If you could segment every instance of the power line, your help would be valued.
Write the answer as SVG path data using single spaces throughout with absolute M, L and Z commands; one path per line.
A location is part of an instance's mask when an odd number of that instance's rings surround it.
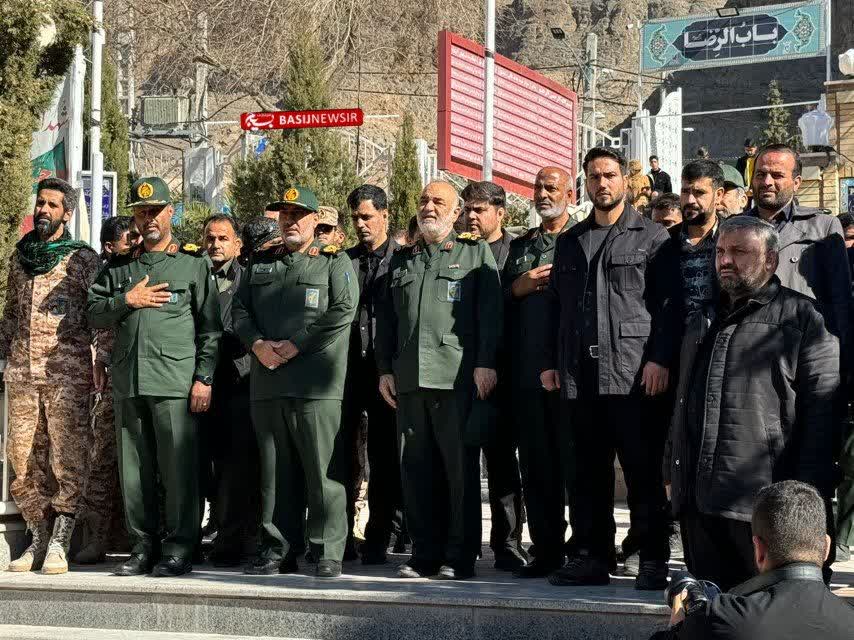
M 363 93 L 396 96 L 413 97 L 434 98 L 438 97 L 437 94 L 423 94 L 399 92 L 393 92 L 358 89 L 341 88 L 337 88 L 337 91 Z

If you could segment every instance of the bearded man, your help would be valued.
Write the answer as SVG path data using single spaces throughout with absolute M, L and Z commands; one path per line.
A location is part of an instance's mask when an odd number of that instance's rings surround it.
M 834 399 L 840 380 L 838 342 L 829 332 L 822 317 L 808 297 L 783 286 L 777 274 L 780 238 L 773 225 L 752 216 L 736 216 L 719 223 L 715 265 L 720 291 L 713 320 L 696 313 L 686 329 L 681 355 L 678 400 L 665 455 L 665 481 L 669 487 L 674 513 L 681 521 L 686 563 L 694 577 L 713 581 L 725 591 L 755 575 L 750 524 L 754 497 L 761 488 L 781 480 L 798 480 L 812 484 L 827 501 L 833 487 Z
M 34 228 L 19 241 L 10 263 L 4 314 L 0 328 L 0 358 L 7 360 L 4 379 L 9 397 L 9 429 L 7 452 L 15 476 L 10 489 L 32 535 L 32 541 L 23 554 L 9 565 L 9 571 L 22 572 L 38 569 L 49 575 L 68 571 L 67 555 L 87 473 L 86 465 L 90 439 L 88 424 L 89 395 L 93 385 L 91 344 L 94 338 L 86 319 L 87 291 L 99 268 L 99 256 L 84 243 L 72 240 L 66 227 L 76 207 L 77 191 L 62 179 L 48 178 L 39 183 L 33 218 Z
M 485 402 L 497 383 L 496 361 L 502 326 L 502 296 L 497 265 L 487 242 L 470 233 L 457 234 L 453 227 L 462 210 L 455 189 L 447 182 L 432 182 L 425 187 L 419 198 L 417 219 L 421 238 L 414 245 L 398 250 L 391 259 L 388 285 L 378 312 L 376 354 L 380 391 L 388 404 L 396 409 L 405 513 L 413 543 L 412 558 L 399 568 L 399 577 L 438 576 L 443 579 L 463 579 L 473 576 L 477 551 L 480 545 L 480 484 L 477 449 L 466 445 L 469 425 L 475 428 L 480 418 L 472 412 L 488 413 Z

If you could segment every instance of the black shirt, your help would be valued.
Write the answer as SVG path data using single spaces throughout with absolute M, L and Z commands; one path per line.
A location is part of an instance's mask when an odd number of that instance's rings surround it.
M 366 250 L 363 245 L 359 247 L 357 276 L 360 294 L 357 317 L 358 322 L 360 327 L 374 327 L 374 305 L 378 292 L 374 284 L 380 264 L 385 257 L 388 249 L 389 239 L 372 251 Z M 368 351 L 373 351 L 374 335 L 374 330 L 369 330 L 368 335 Z
M 589 353 L 589 347 L 598 345 L 597 286 L 596 279 L 598 265 L 604 244 L 613 226 L 600 226 L 594 220 L 589 231 L 581 242 L 588 261 L 588 275 L 585 283 L 584 302 L 584 318 L 582 330 L 582 350 L 585 354 Z

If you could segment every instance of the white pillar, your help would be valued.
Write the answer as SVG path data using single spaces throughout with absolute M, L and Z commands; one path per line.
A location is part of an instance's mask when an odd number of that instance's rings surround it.
M 103 20 L 103 0 L 93 0 L 93 5 L 92 58 L 90 154 L 91 164 L 91 201 L 90 214 L 91 218 L 89 243 L 96 252 L 100 252 L 100 235 L 102 215 L 103 181 L 103 155 L 101 151 L 101 108 L 102 86 L 102 59 L 104 39 Z
M 494 151 L 493 146 L 494 106 L 494 66 L 495 44 L 495 0 L 486 0 L 485 9 L 485 15 L 484 102 L 484 135 L 482 180 L 492 180 Z

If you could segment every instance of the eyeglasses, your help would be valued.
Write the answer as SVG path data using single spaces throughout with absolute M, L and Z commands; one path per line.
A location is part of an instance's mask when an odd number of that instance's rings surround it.
M 320 224 L 316 226 L 316 233 L 326 234 L 327 233 L 331 233 L 335 227 L 331 225 L 324 224 Z

